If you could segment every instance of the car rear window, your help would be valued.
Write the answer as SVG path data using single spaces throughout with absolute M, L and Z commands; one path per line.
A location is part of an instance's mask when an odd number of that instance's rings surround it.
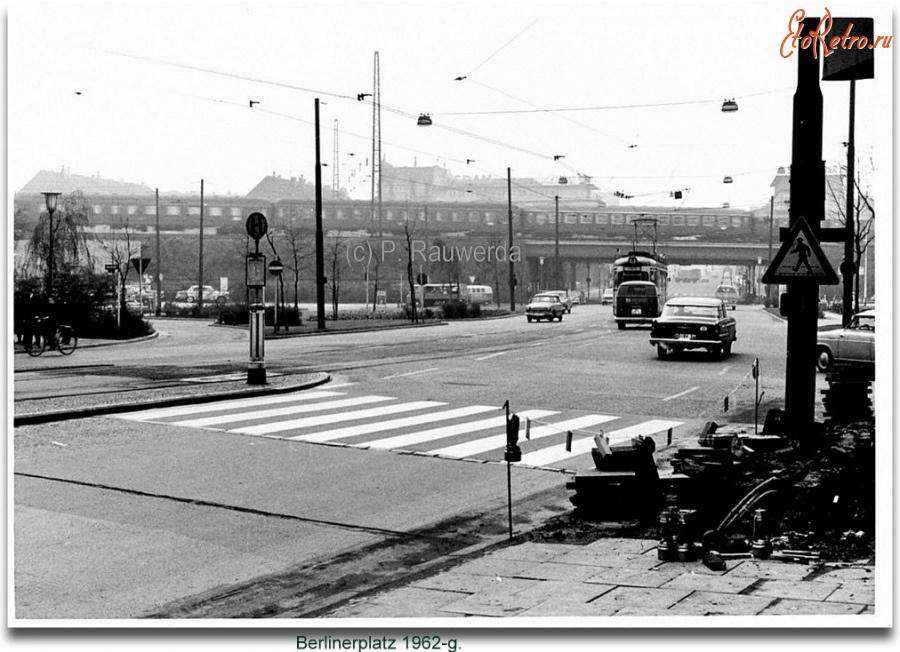
M 621 286 L 619 289 L 619 296 L 656 296 L 656 288 L 652 286 Z

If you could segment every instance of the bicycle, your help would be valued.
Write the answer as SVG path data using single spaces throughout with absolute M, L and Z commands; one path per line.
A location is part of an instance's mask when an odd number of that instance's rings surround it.
M 54 330 L 52 340 L 48 340 L 46 334 L 47 328 L 39 328 L 32 338 L 31 347 L 26 349 L 27 353 L 34 358 L 42 355 L 45 350 L 57 350 L 63 355 L 69 355 L 74 352 L 77 347 L 78 338 L 74 328 L 68 325 L 59 325 Z M 47 317 L 40 320 L 41 327 L 47 320 Z

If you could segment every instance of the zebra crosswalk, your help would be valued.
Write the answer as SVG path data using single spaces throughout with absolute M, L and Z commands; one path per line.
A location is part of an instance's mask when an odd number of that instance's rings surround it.
M 421 454 L 444 458 L 502 462 L 506 444 L 505 417 L 500 406 L 479 404 L 458 406 L 435 400 L 401 401 L 395 397 L 331 390 L 316 390 L 166 408 L 158 408 L 115 415 L 119 419 L 240 434 L 288 439 L 306 443 L 334 444 L 359 448 Z M 654 436 L 684 424 L 677 420 L 577 413 L 547 409 L 519 410 L 521 429 L 519 442 L 523 455 L 518 465 L 576 471 L 593 467 L 590 452 L 594 445 L 593 435 L 603 431 L 613 444 L 639 435 Z

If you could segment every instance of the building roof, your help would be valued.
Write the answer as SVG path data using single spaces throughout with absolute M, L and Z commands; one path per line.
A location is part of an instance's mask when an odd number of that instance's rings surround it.
M 154 190 L 145 184 L 111 180 L 100 177 L 99 173 L 95 176 L 87 176 L 72 174 L 68 168 L 63 168 L 59 171 L 40 170 L 19 192 L 25 194 L 39 194 L 43 192 L 59 192 L 66 195 L 79 190 L 86 194 L 93 195 L 154 195 Z

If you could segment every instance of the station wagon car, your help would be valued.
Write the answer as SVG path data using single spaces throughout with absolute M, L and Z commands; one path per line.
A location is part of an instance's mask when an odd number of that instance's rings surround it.
M 546 319 L 551 321 L 555 318 L 562 322 L 563 315 L 565 308 L 558 295 L 554 293 L 541 293 L 533 296 L 531 300 L 526 307 L 526 315 L 527 321 Z
M 681 297 L 669 300 L 665 305 L 661 316 L 653 321 L 649 343 L 656 346 L 659 359 L 665 359 L 671 352 L 676 354 L 688 349 L 704 348 L 716 357 L 730 355 L 733 343 L 736 339 L 736 319 L 727 315 L 725 304 L 721 300 L 708 297 Z
M 830 371 L 835 364 L 873 370 L 875 358 L 875 313 L 872 309 L 857 314 L 853 317 L 847 327 L 838 329 L 818 332 L 816 367 L 823 372 Z
M 731 307 L 732 310 L 736 310 L 738 295 L 737 289 L 733 286 L 724 284 L 718 286 L 715 291 L 715 297 Z
M 571 313 L 572 308 L 576 303 L 573 297 L 569 295 L 568 291 L 562 290 L 556 291 L 546 291 L 541 294 L 553 294 L 558 296 L 564 307 L 566 313 Z

